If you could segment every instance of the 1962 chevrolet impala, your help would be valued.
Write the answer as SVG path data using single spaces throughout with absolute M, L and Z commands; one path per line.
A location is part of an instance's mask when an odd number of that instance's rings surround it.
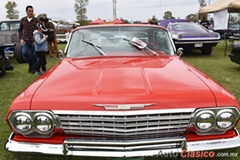
M 240 146 L 240 138 L 236 126 L 239 119 L 239 105 L 232 94 L 219 84 L 192 66 L 182 60 L 178 55 L 173 42 L 168 31 L 160 26 L 154 25 L 126 24 L 122 25 L 101 25 L 85 26 L 75 29 L 72 33 L 65 49 L 65 55 L 61 61 L 41 76 L 18 95 L 12 103 L 6 116 L 7 122 L 12 131 L 6 143 L 5 148 L 16 155 L 20 159 L 27 159 L 45 157 L 44 159 L 55 157 L 61 157 L 65 159 L 76 159 L 83 157 L 87 159 L 108 158 L 127 157 L 132 158 L 147 159 L 151 156 L 157 156 L 161 153 L 180 153 L 184 150 L 195 151 L 235 148 Z

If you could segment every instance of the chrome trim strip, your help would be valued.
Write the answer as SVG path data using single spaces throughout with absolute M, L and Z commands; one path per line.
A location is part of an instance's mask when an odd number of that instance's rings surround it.
M 142 124 L 121 124 L 122 127 L 135 127 L 142 126 Z M 172 121 L 168 122 L 170 121 L 164 122 L 165 121 L 161 122 L 161 125 L 167 125 L 176 124 L 176 122 L 170 122 Z M 113 125 L 111 124 L 101 124 L 101 126 L 106 126 L 110 127 Z M 188 124 L 189 122 L 189 120 L 182 120 L 181 123 L 185 123 Z M 160 123 L 158 122 L 153 122 L 150 124 L 154 125 L 158 125 Z M 68 122 L 61 122 L 62 125 L 65 126 L 63 125 L 68 125 Z M 81 125 L 89 125 L 89 123 L 83 122 L 85 123 L 81 123 Z M 71 123 L 71 125 L 79 125 L 79 123 L 75 122 L 76 123 Z M 187 116 L 182 116 L 181 119 L 183 119 L 182 117 L 190 118 Z M 80 121 L 84 119 L 80 118 L 78 119 L 76 119 Z M 108 121 L 112 122 L 109 120 L 104 119 L 104 121 Z M 102 118 L 99 118 L 99 122 L 101 119 Z M 160 119 L 163 120 L 163 119 L 164 118 Z M 93 121 L 95 120 L 90 120 Z M 171 119 L 170 117 L 169 119 Z M 64 126 L 63 128 L 65 128 Z
M 146 104 L 92 104 L 93 106 L 102 107 L 106 109 L 104 110 L 140 110 L 145 108 L 143 107 L 152 106 L 156 104 L 154 103 L 150 103 Z
M 185 141 L 185 139 L 183 136 L 182 138 L 162 139 L 158 139 L 142 140 L 143 141 L 138 140 L 134 141 L 135 140 L 129 141 L 118 141 L 104 140 L 106 141 L 100 140 L 93 140 L 89 141 L 80 139 L 65 139 L 64 142 L 65 144 L 69 144 L 76 145 L 76 144 L 83 145 L 98 145 L 103 146 L 101 145 L 108 146 L 112 146 L 110 145 L 119 146 L 127 146 L 138 145 L 155 144 L 159 144 L 175 142 Z
M 165 144 L 157 144 L 155 145 L 150 145 L 138 146 L 126 147 L 110 146 L 97 146 L 97 147 L 93 145 L 94 146 L 74 146 L 74 151 L 75 149 L 88 150 L 109 150 L 113 151 L 114 150 L 123 151 L 130 150 L 143 149 L 143 148 L 147 150 L 149 148 L 160 148 L 162 147 L 163 148 L 167 146 Z M 168 146 L 174 146 L 178 144 L 176 143 L 172 143 L 169 145 Z M 71 150 L 71 147 L 73 146 L 69 147 L 69 150 Z
M 177 44 L 189 44 L 202 43 L 218 43 L 221 41 L 198 41 L 194 42 L 192 41 L 184 42 L 186 41 L 182 42 L 175 41 L 174 43 Z
M 55 114 L 54 115 L 62 114 L 77 115 L 79 114 L 84 115 L 105 115 L 116 116 L 114 115 L 121 116 L 135 115 L 152 114 L 175 113 L 179 113 L 194 112 L 196 108 L 189 108 L 187 109 L 170 109 L 152 110 L 136 110 L 118 111 L 87 111 L 71 110 L 72 111 L 64 110 L 53 110 L 51 111 Z
M 123 119 L 125 123 L 125 121 L 132 122 L 147 120 L 165 120 L 186 119 L 191 117 L 191 114 L 187 115 L 168 116 L 165 116 L 160 118 L 157 116 L 150 116 L 152 117 L 141 118 L 141 120 L 139 120 L 135 118 L 127 118 L 127 120 L 125 120 L 122 118 L 117 118 L 113 116 L 122 116 L 120 115 L 114 115 L 110 116 L 115 118 L 114 119 L 108 118 L 107 120 L 107 117 L 102 117 L 106 115 L 104 115 L 102 114 L 97 117 L 90 117 L 91 116 L 93 115 L 91 114 L 85 114 L 85 115 L 90 116 L 88 117 L 78 117 L 79 115 L 83 115 L 83 114 L 75 114 L 74 117 L 67 117 L 70 120 L 77 120 L 82 121 L 86 120 L 91 121 L 98 121 L 96 122 L 105 121 L 111 122 L 114 121 L 123 121 Z M 57 117 L 61 119 L 66 117 L 64 117 L 58 116 L 62 114 L 58 114 Z M 143 114 L 146 115 L 153 115 L 151 114 Z M 124 116 L 123 114 L 124 117 L 130 116 L 128 115 Z M 136 115 L 130 115 L 133 116 L 138 116 Z M 71 114 L 66 114 L 69 115 L 73 115 Z M 62 121 L 61 124 L 63 123 Z M 158 114 L 157 112 L 156 114 Z M 136 126 L 135 124 L 134 126 Z

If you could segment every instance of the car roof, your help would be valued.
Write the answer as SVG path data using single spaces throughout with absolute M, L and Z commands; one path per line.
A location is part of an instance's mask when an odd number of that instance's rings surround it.
M 92 25 L 80 26 L 77 28 L 95 28 L 104 27 L 102 28 L 107 27 L 114 27 L 118 26 L 116 27 L 127 26 L 132 26 L 135 27 L 133 26 L 139 27 L 140 26 L 145 27 L 143 26 L 147 27 L 151 27 L 160 28 L 166 29 L 164 27 L 157 25 L 142 24 L 104 24 L 100 25 Z
M 186 24 L 191 24 L 195 25 L 199 23 L 187 22 L 177 22 L 175 23 L 169 23 L 169 25 L 173 25 Z
M 15 21 L 21 21 L 18 19 L 9 19 L 7 20 L 1 20 L 0 22 L 4 22 Z
M 159 20 L 160 25 L 164 27 L 166 27 L 169 23 L 173 23 L 186 22 L 190 22 L 188 20 L 184 19 L 162 19 L 164 20 Z

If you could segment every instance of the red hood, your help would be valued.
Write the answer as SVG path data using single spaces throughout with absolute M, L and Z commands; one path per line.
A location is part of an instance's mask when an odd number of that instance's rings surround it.
M 186 108 L 211 107 L 216 106 L 215 97 L 206 82 L 210 84 L 207 76 L 200 74 L 189 65 L 187 65 L 176 57 L 165 57 L 132 58 L 109 58 L 77 59 L 79 60 L 66 59 L 59 63 L 59 66 L 41 77 L 38 81 L 45 80 L 35 93 L 32 102 L 31 107 L 32 109 L 63 110 L 100 110 L 102 109 L 91 104 L 122 104 L 145 103 L 153 103 L 156 105 L 147 109 L 172 108 Z M 50 77 L 46 77 L 48 73 Z

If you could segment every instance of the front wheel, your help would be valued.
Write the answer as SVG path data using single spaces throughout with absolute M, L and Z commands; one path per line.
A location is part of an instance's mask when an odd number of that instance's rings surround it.
M 210 55 L 212 52 L 212 46 L 205 46 L 205 47 L 201 49 L 202 54 L 205 55 Z

